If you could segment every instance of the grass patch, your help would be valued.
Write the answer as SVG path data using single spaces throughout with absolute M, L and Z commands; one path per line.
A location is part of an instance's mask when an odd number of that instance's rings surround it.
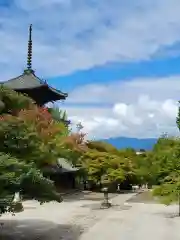
M 153 196 L 152 193 L 152 191 L 147 191 L 139 193 L 137 195 L 132 197 L 132 198 L 127 201 L 127 202 L 142 203 L 156 203 L 156 204 L 160 203 L 159 199 L 158 198 Z

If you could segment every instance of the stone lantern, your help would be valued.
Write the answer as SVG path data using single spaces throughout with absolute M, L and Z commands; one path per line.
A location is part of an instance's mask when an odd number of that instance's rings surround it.
M 104 194 L 104 199 L 102 203 L 101 204 L 102 209 L 103 208 L 107 208 L 111 207 L 111 203 L 109 201 L 108 192 L 108 188 L 106 187 L 105 186 L 102 190 L 102 191 Z

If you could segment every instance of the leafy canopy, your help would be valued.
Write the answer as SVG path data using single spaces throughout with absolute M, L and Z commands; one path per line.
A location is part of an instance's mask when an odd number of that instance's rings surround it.
M 60 124 L 53 120 L 49 112 L 47 112 L 46 108 L 39 108 L 34 104 L 32 100 L 27 97 L 5 88 L 1 87 L 0 90 L 0 214 L 1 214 L 7 211 L 13 211 L 12 204 L 12 200 L 15 192 L 20 192 L 29 199 L 36 199 L 41 202 L 49 201 L 53 200 L 57 201 L 61 201 L 61 197 L 56 191 L 53 183 L 47 178 L 43 176 L 42 170 L 45 165 L 55 163 L 58 156 L 62 150 L 61 143 L 58 144 L 65 135 L 65 131 L 66 129 L 62 123 Z

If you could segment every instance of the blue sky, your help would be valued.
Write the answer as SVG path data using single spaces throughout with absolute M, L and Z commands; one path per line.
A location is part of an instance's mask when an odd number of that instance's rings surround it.
M 49 78 L 49 83 L 57 87 L 62 88 L 62 85 L 65 91 L 70 91 L 78 86 L 80 86 L 83 84 L 100 83 L 98 84 L 104 83 L 108 83 L 112 81 L 127 81 L 137 77 L 162 77 L 180 74 L 180 56 L 174 56 L 170 57 L 160 58 L 146 61 L 132 62 L 122 63 L 116 62 L 104 64 L 103 66 L 96 66 L 92 68 L 85 70 L 78 70 L 70 74 L 64 76 L 60 76 L 52 78 Z
M 20 74 L 26 66 L 27 42 L 27 32 L 29 24 L 33 23 L 33 66 L 38 76 L 48 80 L 48 83 L 59 89 L 69 93 L 67 101 L 63 103 L 57 103 L 60 108 L 67 110 L 69 117 L 75 125 L 80 120 L 84 127 L 84 131 L 88 133 L 89 138 L 105 138 L 122 136 L 143 138 L 148 137 L 157 137 L 162 133 L 167 132 L 172 135 L 177 135 L 175 120 L 177 112 L 177 102 L 180 98 L 180 4 L 179 0 L 139 0 L 135 1 L 129 0 L 124 1 L 120 0 L 50 0 L 0 0 L 0 42 L 1 46 L 0 57 L 0 67 L 1 75 L 0 80 L 7 80 Z

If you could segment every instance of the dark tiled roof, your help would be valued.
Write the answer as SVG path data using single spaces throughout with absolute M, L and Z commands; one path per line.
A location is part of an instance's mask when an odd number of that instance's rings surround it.
M 29 89 L 34 89 L 39 88 L 43 86 L 47 86 L 51 92 L 56 93 L 54 94 L 58 95 L 62 96 L 60 97 L 65 99 L 68 95 L 67 93 L 64 93 L 59 90 L 56 90 L 55 88 L 48 86 L 48 84 L 44 81 L 39 78 L 35 75 L 33 70 L 25 70 L 23 74 L 15 78 L 10 79 L 10 80 L 3 82 L 0 83 L 1 84 L 5 86 L 14 90 L 23 90 L 25 91 Z
M 18 89 L 34 88 L 37 87 L 42 86 L 40 85 L 44 84 L 42 80 L 40 79 L 32 72 L 33 73 L 25 73 L 15 78 L 13 78 L 7 81 L 1 83 L 3 84 L 3 85 L 15 90 Z

